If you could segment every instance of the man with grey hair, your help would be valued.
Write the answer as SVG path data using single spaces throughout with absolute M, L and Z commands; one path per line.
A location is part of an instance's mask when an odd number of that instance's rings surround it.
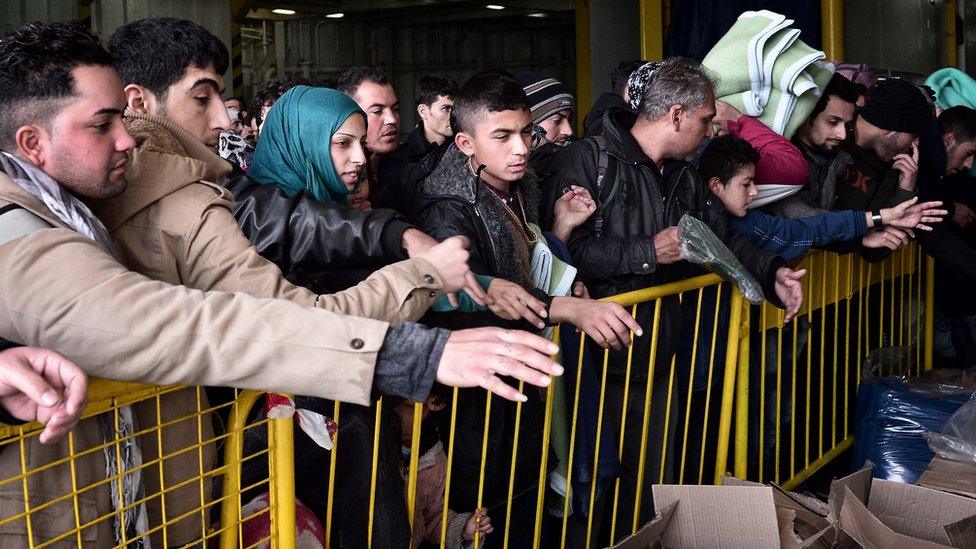
M 592 296 L 598 298 L 677 281 L 703 272 L 699 267 L 681 261 L 677 223 L 685 213 L 703 220 L 740 260 L 762 286 L 766 297 L 775 305 L 787 308 L 787 321 L 798 311 L 803 298 L 797 273 L 786 267 L 783 258 L 756 249 L 745 237 L 728 229 L 723 204 L 712 196 L 688 160 L 711 134 L 712 120 L 716 113 L 712 79 L 698 63 L 682 58 L 671 58 L 657 66 L 641 91 L 637 113 L 616 107 L 607 111 L 603 120 L 604 134 L 573 143 L 557 160 L 552 175 L 543 182 L 550 206 L 563 190 L 573 184 L 586 187 L 598 203 L 597 212 L 571 234 L 568 244 L 576 267 Z M 615 538 L 629 535 L 635 511 L 635 495 L 641 493 L 638 525 L 653 517 L 650 487 L 653 483 L 677 480 L 672 472 L 674 449 L 676 399 L 668 399 L 670 365 L 680 340 L 681 318 L 678 297 L 662 298 L 657 321 L 657 349 L 651 349 L 656 304 L 638 305 L 636 319 L 645 328 L 643 337 L 635 337 L 631 363 L 628 369 L 628 351 L 609 353 L 604 418 L 613 428 L 616 441 L 624 424 L 620 499 L 617 508 Z M 601 524 L 604 495 L 594 503 L 593 525 Z M 640 448 L 645 412 L 649 414 L 649 430 L 646 448 Z M 637 483 L 641 453 L 646 453 L 643 480 Z M 574 523 L 584 532 L 588 518 L 584 516 Z M 602 354 L 593 362 L 603 365 Z

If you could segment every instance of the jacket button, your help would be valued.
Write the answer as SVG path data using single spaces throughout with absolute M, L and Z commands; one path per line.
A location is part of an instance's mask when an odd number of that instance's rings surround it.
M 364 342 L 363 340 L 359 338 L 354 338 L 350 343 L 351 347 L 356 350 L 360 349 L 364 346 Z
M 430 298 L 435 298 L 437 294 L 436 291 L 431 290 L 428 294 Z
M 436 281 L 435 280 L 433 276 L 429 274 L 425 274 L 423 278 L 424 282 L 428 284 L 432 284 Z
M 642 264 L 641 268 L 645 270 L 648 269 L 649 269 L 650 265 L 646 262 Z

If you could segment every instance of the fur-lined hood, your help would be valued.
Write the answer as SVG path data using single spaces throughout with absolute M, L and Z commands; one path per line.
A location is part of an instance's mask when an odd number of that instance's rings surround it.
M 518 227 L 507 208 L 470 169 L 468 158 L 459 149 L 453 148 L 446 153 L 433 172 L 419 187 L 427 201 L 453 200 L 462 202 L 475 210 L 475 215 L 480 218 L 490 239 L 491 243 L 473 243 L 491 253 L 496 272 L 487 274 L 504 278 L 528 287 L 532 285 L 530 271 L 532 245 L 521 236 L 525 231 Z M 518 193 L 527 222 L 534 223 L 538 222 L 541 195 L 538 180 L 534 172 L 527 168 L 525 175 L 512 190 Z

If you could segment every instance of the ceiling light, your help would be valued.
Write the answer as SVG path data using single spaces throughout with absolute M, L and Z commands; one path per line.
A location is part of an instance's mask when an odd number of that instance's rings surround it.
M 344 17 L 344 13 L 330 13 L 325 16 L 326 18 L 335 19 L 339 19 Z
M 544 12 L 537 12 L 535 13 L 531 13 L 527 15 L 528 17 L 539 18 L 544 18 L 549 17 L 549 14 Z
M 496 4 L 489 4 L 485 6 L 487 9 L 496 10 L 501 10 L 505 9 L 505 6 Z
M 294 15 L 296 14 L 295 10 L 287 9 L 273 9 L 272 12 L 273 13 L 281 15 Z

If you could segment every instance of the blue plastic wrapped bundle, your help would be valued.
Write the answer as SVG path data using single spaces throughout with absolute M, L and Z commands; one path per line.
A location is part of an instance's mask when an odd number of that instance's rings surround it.
M 896 378 L 866 378 L 861 383 L 858 394 L 855 431 L 855 440 L 852 465 L 857 468 L 868 459 L 875 464 L 874 477 L 914 484 L 934 456 L 927 444 L 925 436 L 926 431 L 941 432 L 947 421 L 970 397 L 972 390 L 937 384 L 928 384 Z

